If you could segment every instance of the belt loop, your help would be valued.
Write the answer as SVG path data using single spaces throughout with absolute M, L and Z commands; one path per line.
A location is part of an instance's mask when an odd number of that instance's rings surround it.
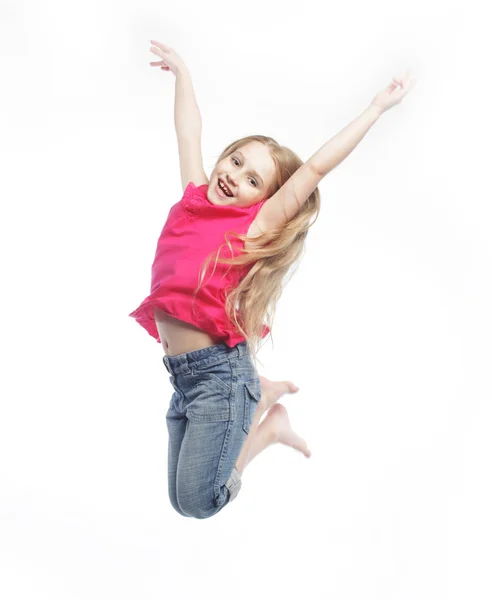
M 163 360 L 164 364 L 168 372 L 171 374 L 171 371 L 169 365 L 169 361 L 167 357 L 165 356 L 164 355 Z

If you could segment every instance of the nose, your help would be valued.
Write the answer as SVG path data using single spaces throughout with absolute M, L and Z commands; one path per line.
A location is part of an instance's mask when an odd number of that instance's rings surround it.
M 231 185 L 236 186 L 237 183 L 236 178 L 229 174 L 228 173 L 226 177 L 227 183 L 229 183 Z

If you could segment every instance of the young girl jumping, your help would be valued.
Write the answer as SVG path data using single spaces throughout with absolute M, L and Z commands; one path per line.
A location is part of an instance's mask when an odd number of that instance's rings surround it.
M 283 282 L 291 268 L 301 257 L 309 227 L 315 222 L 320 210 L 318 183 L 350 153 L 384 112 L 401 101 L 415 83 L 410 70 L 403 77 L 394 77 L 389 85 L 377 94 L 363 113 L 324 145 L 305 163 L 292 151 L 266 136 L 252 135 L 233 142 L 221 153 L 209 180 L 203 169 L 201 147 L 201 119 L 188 69 L 176 52 L 165 44 L 151 40 L 151 51 L 161 59 L 150 64 L 175 74 L 175 119 L 183 193 L 181 200 L 172 206 L 158 240 L 151 273 L 151 293 L 130 315 L 163 346 L 163 360 L 174 390 L 166 416 L 169 435 L 168 456 L 168 480 L 170 501 L 177 512 L 184 516 L 202 519 L 213 516 L 236 497 L 241 486 L 241 476 L 248 463 L 269 445 L 278 442 L 288 445 L 310 457 L 306 442 L 291 429 L 285 407 L 277 402 L 281 394 L 299 391 L 291 381 L 273 382 L 259 375 L 255 365 L 259 345 L 270 332 L 277 302 L 281 295 Z

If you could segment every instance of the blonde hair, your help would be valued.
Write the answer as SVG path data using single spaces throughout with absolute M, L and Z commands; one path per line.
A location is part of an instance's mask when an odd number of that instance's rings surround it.
M 317 187 L 294 216 L 280 228 L 272 230 L 254 238 L 231 231 L 225 233 L 225 241 L 216 252 L 214 273 L 217 262 L 232 265 L 251 265 L 247 273 L 226 296 L 226 314 L 235 327 L 235 331 L 245 337 L 253 359 L 256 365 L 258 351 L 260 347 L 265 319 L 271 333 L 273 333 L 273 323 L 277 303 L 283 291 L 283 280 L 293 266 L 291 277 L 295 271 L 304 252 L 304 243 L 309 229 L 317 219 L 320 211 L 320 194 Z M 264 144 L 269 150 L 276 167 L 274 181 L 266 196 L 270 198 L 304 162 L 289 148 L 280 145 L 271 137 L 259 135 L 251 135 L 237 140 L 226 147 L 217 160 L 216 164 L 246 144 L 256 141 Z M 228 235 L 233 235 L 244 242 L 248 240 L 254 240 L 254 247 L 249 250 L 243 247 L 241 255 L 229 259 L 220 257 L 221 250 L 226 244 L 231 252 L 231 257 L 235 256 Z M 214 253 L 213 251 L 205 260 L 202 267 L 198 286 L 194 293 L 195 297 L 202 284 L 206 271 Z

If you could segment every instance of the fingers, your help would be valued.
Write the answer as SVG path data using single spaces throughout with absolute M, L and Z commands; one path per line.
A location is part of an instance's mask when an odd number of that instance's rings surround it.
M 162 66 L 162 68 L 166 68 L 169 69 L 169 67 L 166 63 L 165 60 L 163 60 L 156 62 L 152 62 L 151 60 L 150 65 L 153 66 Z M 156 48 L 152 48 L 149 50 L 155 54 L 164 59 L 165 59 L 165 56 L 162 51 Z
M 397 77 L 395 75 L 392 79 L 394 87 L 395 88 L 391 89 L 391 85 L 386 89 L 391 92 L 398 86 L 399 88 L 395 95 L 397 96 L 397 102 L 400 102 L 403 97 L 414 87 L 416 81 L 413 77 L 413 72 L 410 68 L 406 70 L 405 75 Z
M 151 40 L 151 43 L 159 48 L 164 51 L 172 51 L 172 49 L 168 46 L 160 42 L 154 41 L 156 40 Z
M 158 61 L 160 62 L 150 62 L 150 64 L 152 67 L 157 66 L 164 70 L 170 70 L 170 68 L 167 64 L 166 66 L 163 61 Z
M 169 46 L 155 40 L 151 40 L 152 47 L 151 45 L 150 51 L 158 56 L 162 59 L 160 62 L 150 62 L 150 66 L 161 66 L 161 70 L 172 71 L 175 75 L 184 65 L 184 63 L 180 56 Z
M 407 69 L 405 75 L 397 78 L 395 76 L 393 79 L 398 82 L 401 87 L 408 87 L 411 83 L 413 79 L 413 73 L 411 69 Z
M 400 84 L 393 82 L 388 85 L 384 90 L 386 92 L 390 94 L 394 92 L 394 91 L 398 86 Z
M 416 84 L 416 80 L 413 76 L 413 73 L 411 69 L 408 69 L 402 84 L 402 89 L 404 93 L 404 95 L 410 91 L 414 86 Z

